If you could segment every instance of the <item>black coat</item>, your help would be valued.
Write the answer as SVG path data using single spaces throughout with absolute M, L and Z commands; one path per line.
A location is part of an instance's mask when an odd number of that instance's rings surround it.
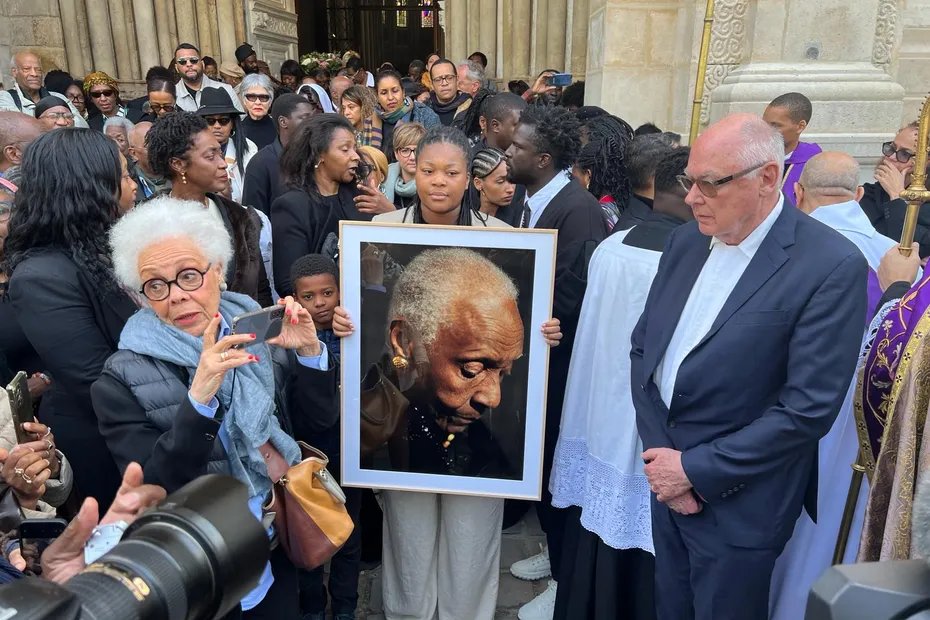
M 256 155 L 250 160 L 245 172 L 242 203 L 261 211 L 270 217 L 271 204 L 286 191 L 280 177 L 280 159 L 284 148 L 279 140 L 276 140 L 269 145 L 260 149 Z
M 188 395 L 190 380 L 187 369 L 126 350 L 121 350 L 108 359 L 102 374 L 93 385 L 91 392 L 100 422 L 100 429 L 120 470 L 124 471 L 130 461 L 142 464 L 146 483 L 161 485 L 170 493 L 199 476 L 206 474 L 208 464 L 219 455 L 225 458 L 225 451 L 217 437 L 225 410 L 221 404 L 215 418 L 208 418 L 199 414 L 190 402 Z M 318 395 L 327 393 L 326 385 L 335 371 L 325 373 L 307 368 L 298 364 L 292 353 L 275 348 L 273 356 L 275 377 L 277 415 L 282 427 L 290 433 L 291 422 L 298 421 L 305 427 L 319 410 Z M 147 390 L 146 399 L 163 404 L 166 410 L 174 409 L 171 423 L 165 428 L 160 428 L 134 395 L 133 389 Z
M 357 191 L 352 184 L 343 184 L 337 195 L 325 198 L 300 189 L 291 189 L 272 203 L 271 218 L 274 243 L 274 278 L 277 290 L 282 295 L 290 295 L 293 291 L 290 276 L 291 265 L 299 258 L 307 254 L 323 252 L 324 247 L 335 248 L 339 230 L 339 222 L 343 220 L 370 221 L 372 216 L 358 212 L 354 202 Z
M 234 252 L 232 261 L 227 266 L 226 279 L 229 290 L 250 296 L 264 308 L 274 304 L 260 248 L 259 239 L 261 228 L 261 219 L 252 207 L 244 207 L 219 195 L 209 193 L 206 195 L 217 204 L 227 230 L 232 238 Z
M 559 346 L 550 350 L 546 427 L 547 448 L 553 450 L 558 433 L 571 353 L 587 283 L 588 264 L 596 247 L 606 236 L 606 228 L 601 207 L 596 199 L 573 178 L 546 206 L 534 228 L 558 230 L 553 307 L 553 317 L 560 319 L 563 338 Z
M 111 501 L 120 483 L 118 472 L 99 431 L 90 395 L 91 386 L 99 377 L 106 360 L 116 349 L 123 326 L 137 308 L 129 297 L 115 291 L 107 292 L 89 278 L 68 254 L 60 250 L 37 250 L 17 266 L 9 283 L 10 301 L 23 332 L 42 360 L 44 368 L 53 376 L 53 384 L 43 397 L 42 421 L 52 426 L 58 446 L 71 462 L 79 495 L 97 497 L 103 512 Z
M 879 183 L 863 184 L 864 194 L 860 201 L 860 205 L 872 224 L 878 232 L 896 241 L 900 241 L 903 229 L 907 203 L 902 199 L 891 200 Z M 930 203 L 924 203 L 920 208 L 915 233 L 914 241 L 920 244 L 920 255 L 923 259 L 930 255 Z
M 652 205 L 643 198 L 631 193 L 630 200 L 621 213 L 611 233 L 623 230 L 627 230 L 647 220 L 652 213 Z

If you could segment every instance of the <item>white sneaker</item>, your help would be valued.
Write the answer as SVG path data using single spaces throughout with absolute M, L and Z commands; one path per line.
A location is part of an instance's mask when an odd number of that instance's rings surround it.
M 546 578 L 551 576 L 551 570 L 548 547 L 543 545 L 541 553 L 535 555 L 531 557 L 516 562 L 511 565 L 510 570 L 511 574 L 515 577 L 522 580 L 532 581 Z
M 554 613 L 557 591 L 557 582 L 550 579 L 546 590 L 531 601 L 521 607 L 518 612 L 518 620 L 552 620 Z

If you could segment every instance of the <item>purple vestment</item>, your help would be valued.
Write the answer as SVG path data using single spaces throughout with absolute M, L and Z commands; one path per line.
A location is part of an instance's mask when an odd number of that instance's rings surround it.
M 794 184 L 799 180 L 805 163 L 823 150 L 819 145 L 811 143 L 799 142 L 797 146 L 789 158 L 785 159 L 785 172 L 783 178 L 782 190 L 786 198 L 786 201 L 792 205 L 797 206 L 794 188 Z

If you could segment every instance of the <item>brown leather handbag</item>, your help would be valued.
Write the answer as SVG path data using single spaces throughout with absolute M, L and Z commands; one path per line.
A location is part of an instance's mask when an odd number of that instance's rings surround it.
M 260 449 L 267 459 L 269 475 L 274 482 L 273 496 L 269 505 L 265 506 L 265 514 L 274 513 L 274 521 L 279 541 L 292 563 L 298 568 L 311 570 L 322 565 L 340 549 L 354 529 L 354 525 L 345 507 L 345 496 L 341 488 L 326 468 L 329 460 L 325 454 L 303 442 L 297 442 L 301 449 L 303 460 L 290 468 L 278 451 L 268 443 Z

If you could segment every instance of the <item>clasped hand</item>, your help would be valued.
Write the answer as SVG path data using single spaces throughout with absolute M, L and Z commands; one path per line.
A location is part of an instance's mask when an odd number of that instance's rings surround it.
M 688 479 L 681 463 L 681 452 L 670 448 L 653 448 L 643 452 L 642 457 L 646 463 L 644 468 L 651 490 L 657 495 L 657 500 L 665 504 L 674 511 L 685 515 L 694 514 L 702 510 L 702 505 L 696 498 L 692 491 L 693 487 Z

